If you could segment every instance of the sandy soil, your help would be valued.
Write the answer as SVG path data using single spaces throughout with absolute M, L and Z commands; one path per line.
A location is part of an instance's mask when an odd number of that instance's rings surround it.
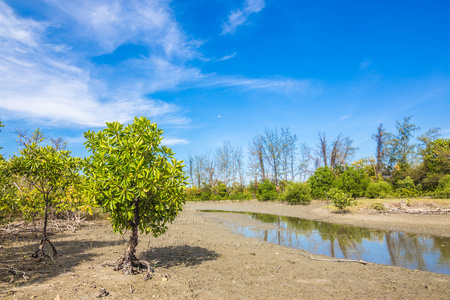
M 317 220 L 446 236 L 450 235 L 450 216 L 338 214 L 328 212 L 320 202 L 307 206 L 290 206 L 277 203 L 260 203 L 251 201 L 239 203 L 188 203 L 180 216 L 164 235 L 156 239 L 148 236 L 141 236 L 138 252 L 139 257 L 150 261 L 157 267 L 152 280 L 143 281 L 143 275 L 125 276 L 109 267 L 100 267 L 104 261 L 117 258 L 125 249 L 124 243 L 127 237 L 112 233 L 107 221 L 92 222 L 75 233 L 66 232 L 52 236 L 52 240 L 63 255 L 52 260 L 34 260 L 29 256 L 37 246 L 37 240 L 3 240 L 0 252 L 0 263 L 2 268 L 6 265 L 13 265 L 18 269 L 27 272 L 28 282 L 16 275 L 10 284 L 10 276 L 0 275 L 0 296 L 10 299 L 96 299 L 102 287 L 110 294 L 103 299 L 313 299 L 450 299 L 450 276 L 446 275 L 375 264 L 364 265 L 356 263 L 316 261 L 308 258 L 302 251 L 266 243 L 234 234 L 215 217 L 196 210 L 205 209 L 248 211 L 302 217 Z

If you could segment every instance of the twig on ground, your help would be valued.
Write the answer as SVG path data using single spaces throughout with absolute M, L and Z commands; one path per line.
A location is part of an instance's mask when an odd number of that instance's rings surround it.
M 331 262 L 351 262 L 358 263 L 366 265 L 371 263 L 366 261 L 360 260 L 341 259 L 337 258 L 338 259 L 326 259 L 316 258 L 311 255 L 308 251 L 304 250 L 303 251 L 310 260 L 324 261 Z

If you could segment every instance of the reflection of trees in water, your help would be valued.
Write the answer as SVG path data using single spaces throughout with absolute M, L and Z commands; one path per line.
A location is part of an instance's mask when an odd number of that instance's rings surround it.
M 392 265 L 397 265 L 404 266 L 414 264 L 412 265 L 417 265 L 417 269 L 422 270 L 427 270 L 427 266 L 423 257 L 423 253 L 425 253 L 429 250 L 424 239 L 419 237 L 415 234 L 408 234 L 400 232 L 386 232 L 385 237 L 386 243 L 390 257 Z
M 443 265 L 447 265 L 447 267 L 450 267 L 450 238 L 437 237 L 433 237 L 433 246 L 430 248 L 435 252 L 441 253 L 440 254 L 439 259 L 439 263 Z
M 292 217 L 288 217 L 265 214 L 260 214 L 256 213 L 252 215 L 255 219 L 263 222 L 277 224 L 279 229 L 283 228 L 290 230 L 294 233 L 283 234 L 280 230 L 276 233 L 278 244 L 285 244 L 288 238 L 290 244 L 299 246 L 299 237 L 309 238 L 314 232 L 318 232 L 321 236 L 322 240 L 330 242 L 330 256 L 336 257 L 335 248 L 336 241 L 340 250 L 343 254 L 345 258 L 353 258 L 352 254 L 356 255 L 359 259 L 361 247 L 359 247 L 364 239 L 381 241 L 383 238 L 383 233 L 379 231 L 374 231 L 359 227 L 349 226 L 323 222 L 314 221 Z M 268 230 L 264 234 L 264 240 L 267 241 L 268 237 Z M 294 237 L 297 240 L 293 241 Z
M 385 244 L 390 258 L 391 264 L 406 267 L 413 267 L 423 271 L 428 269 L 426 264 L 424 255 L 431 252 L 437 255 L 439 252 L 439 258 L 437 263 L 446 266 L 450 266 L 450 238 L 433 237 L 427 238 L 421 237 L 415 234 L 411 234 L 370 229 L 366 228 L 315 221 L 290 217 L 279 216 L 267 214 L 260 214 L 252 213 L 251 216 L 255 219 L 267 223 L 271 223 L 277 226 L 277 230 L 263 230 L 259 231 L 265 241 L 269 241 L 283 245 L 295 245 L 299 248 L 304 248 L 301 242 L 306 240 L 317 247 L 320 242 L 316 235 L 319 234 L 322 241 L 326 241 L 326 244 L 329 249 L 330 256 L 337 257 L 339 249 L 344 258 L 351 259 L 355 257 L 361 259 L 364 250 L 362 244 L 364 240 Z

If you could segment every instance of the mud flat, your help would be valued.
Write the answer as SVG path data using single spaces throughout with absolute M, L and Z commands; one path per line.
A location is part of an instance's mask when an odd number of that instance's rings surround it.
M 166 234 L 156 239 L 148 236 L 141 236 L 137 257 L 151 261 L 157 267 L 152 279 L 144 281 L 142 275 L 125 276 L 111 268 L 100 266 L 104 261 L 116 258 L 124 251 L 127 234 L 123 237 L 112 232 L 107 221 L 94 221 L 75 232 L 65 232 L 51 237 L 56 246 L 63 255 L 52 260 L 37 261 L 29 256 L 39 241 L 19 240 L 1 241 L 4 249 L 0 249 L 0 262 L 2 266 L 12 265 L 26 273 L 27 281 L 17 275 L 12 278 L 1 273 L 0 296 L 9 299 L 96 299 L 103 287 L 109 294 L 105 299 L 330 299 L 450 299 L 450 276 L 446 275 L 385 265 L 311 260 L 303 251 L 263 242 L 233 233 L 218 215 L 199 212 L 204 209 L 247 211 L 283 215 L 337 223 L 442 236 L 450 236 L 450 220 L 448 215 L 439 216 L 401 215 L 333 214 L 323 208 L 324 203 L 316 202 L 309 206 L 292 206 L 276 203 L 250 202 L 188 203 L 179 217 L 170 227 Z

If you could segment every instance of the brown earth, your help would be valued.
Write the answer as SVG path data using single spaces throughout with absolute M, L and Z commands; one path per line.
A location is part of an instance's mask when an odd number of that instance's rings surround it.
M 323 202 L 315 202 L 308 206 L 291 206 L 272 202 L 264 203 L 250 202 L 188 203 L 181 214 L 165 234 L 157 239 L 141 235 L 137 257 L 148 260 L 157 267 L 152 279 L 144 281 L 142 275 L 127 276 L 101 265 L 104 261 L 118 258 L 124 252 L 127 233 L 123 236 L 113 233 L 107 221 L 96 221 L 84 226 L 77 232 L 66 232 L 54 235 L 51 239 L 62 255 L 52 259 L 37 260 L 29 257 L 38 245 L 38 240 L 22 239 L 2 240 L 3 247 L 0 251 L 0 296 L 9 299 L 96 299 L 102 287 L 110 294 L 103 299 L 184 299 L 188 298 L 209 299 L 450 299 L 450 276 L 446 275 L 385 265 L 310 260 L 303 251 L 262 242 L 232 233 L 230 228 L 222 224 L 222 218 L 217 214 L 202 213 L 196 210 L 203 209 L 249 211 L 299 217 L 330 222 L 443 236 L 450 237 L 450 216 L 358 213 L 338 214 L 327 211 Z M 13 266 L 17 270 L 24 271 L 29 278 L 26 282 L 20 274 L 11 279 L 5 270 L 5 266 Z

